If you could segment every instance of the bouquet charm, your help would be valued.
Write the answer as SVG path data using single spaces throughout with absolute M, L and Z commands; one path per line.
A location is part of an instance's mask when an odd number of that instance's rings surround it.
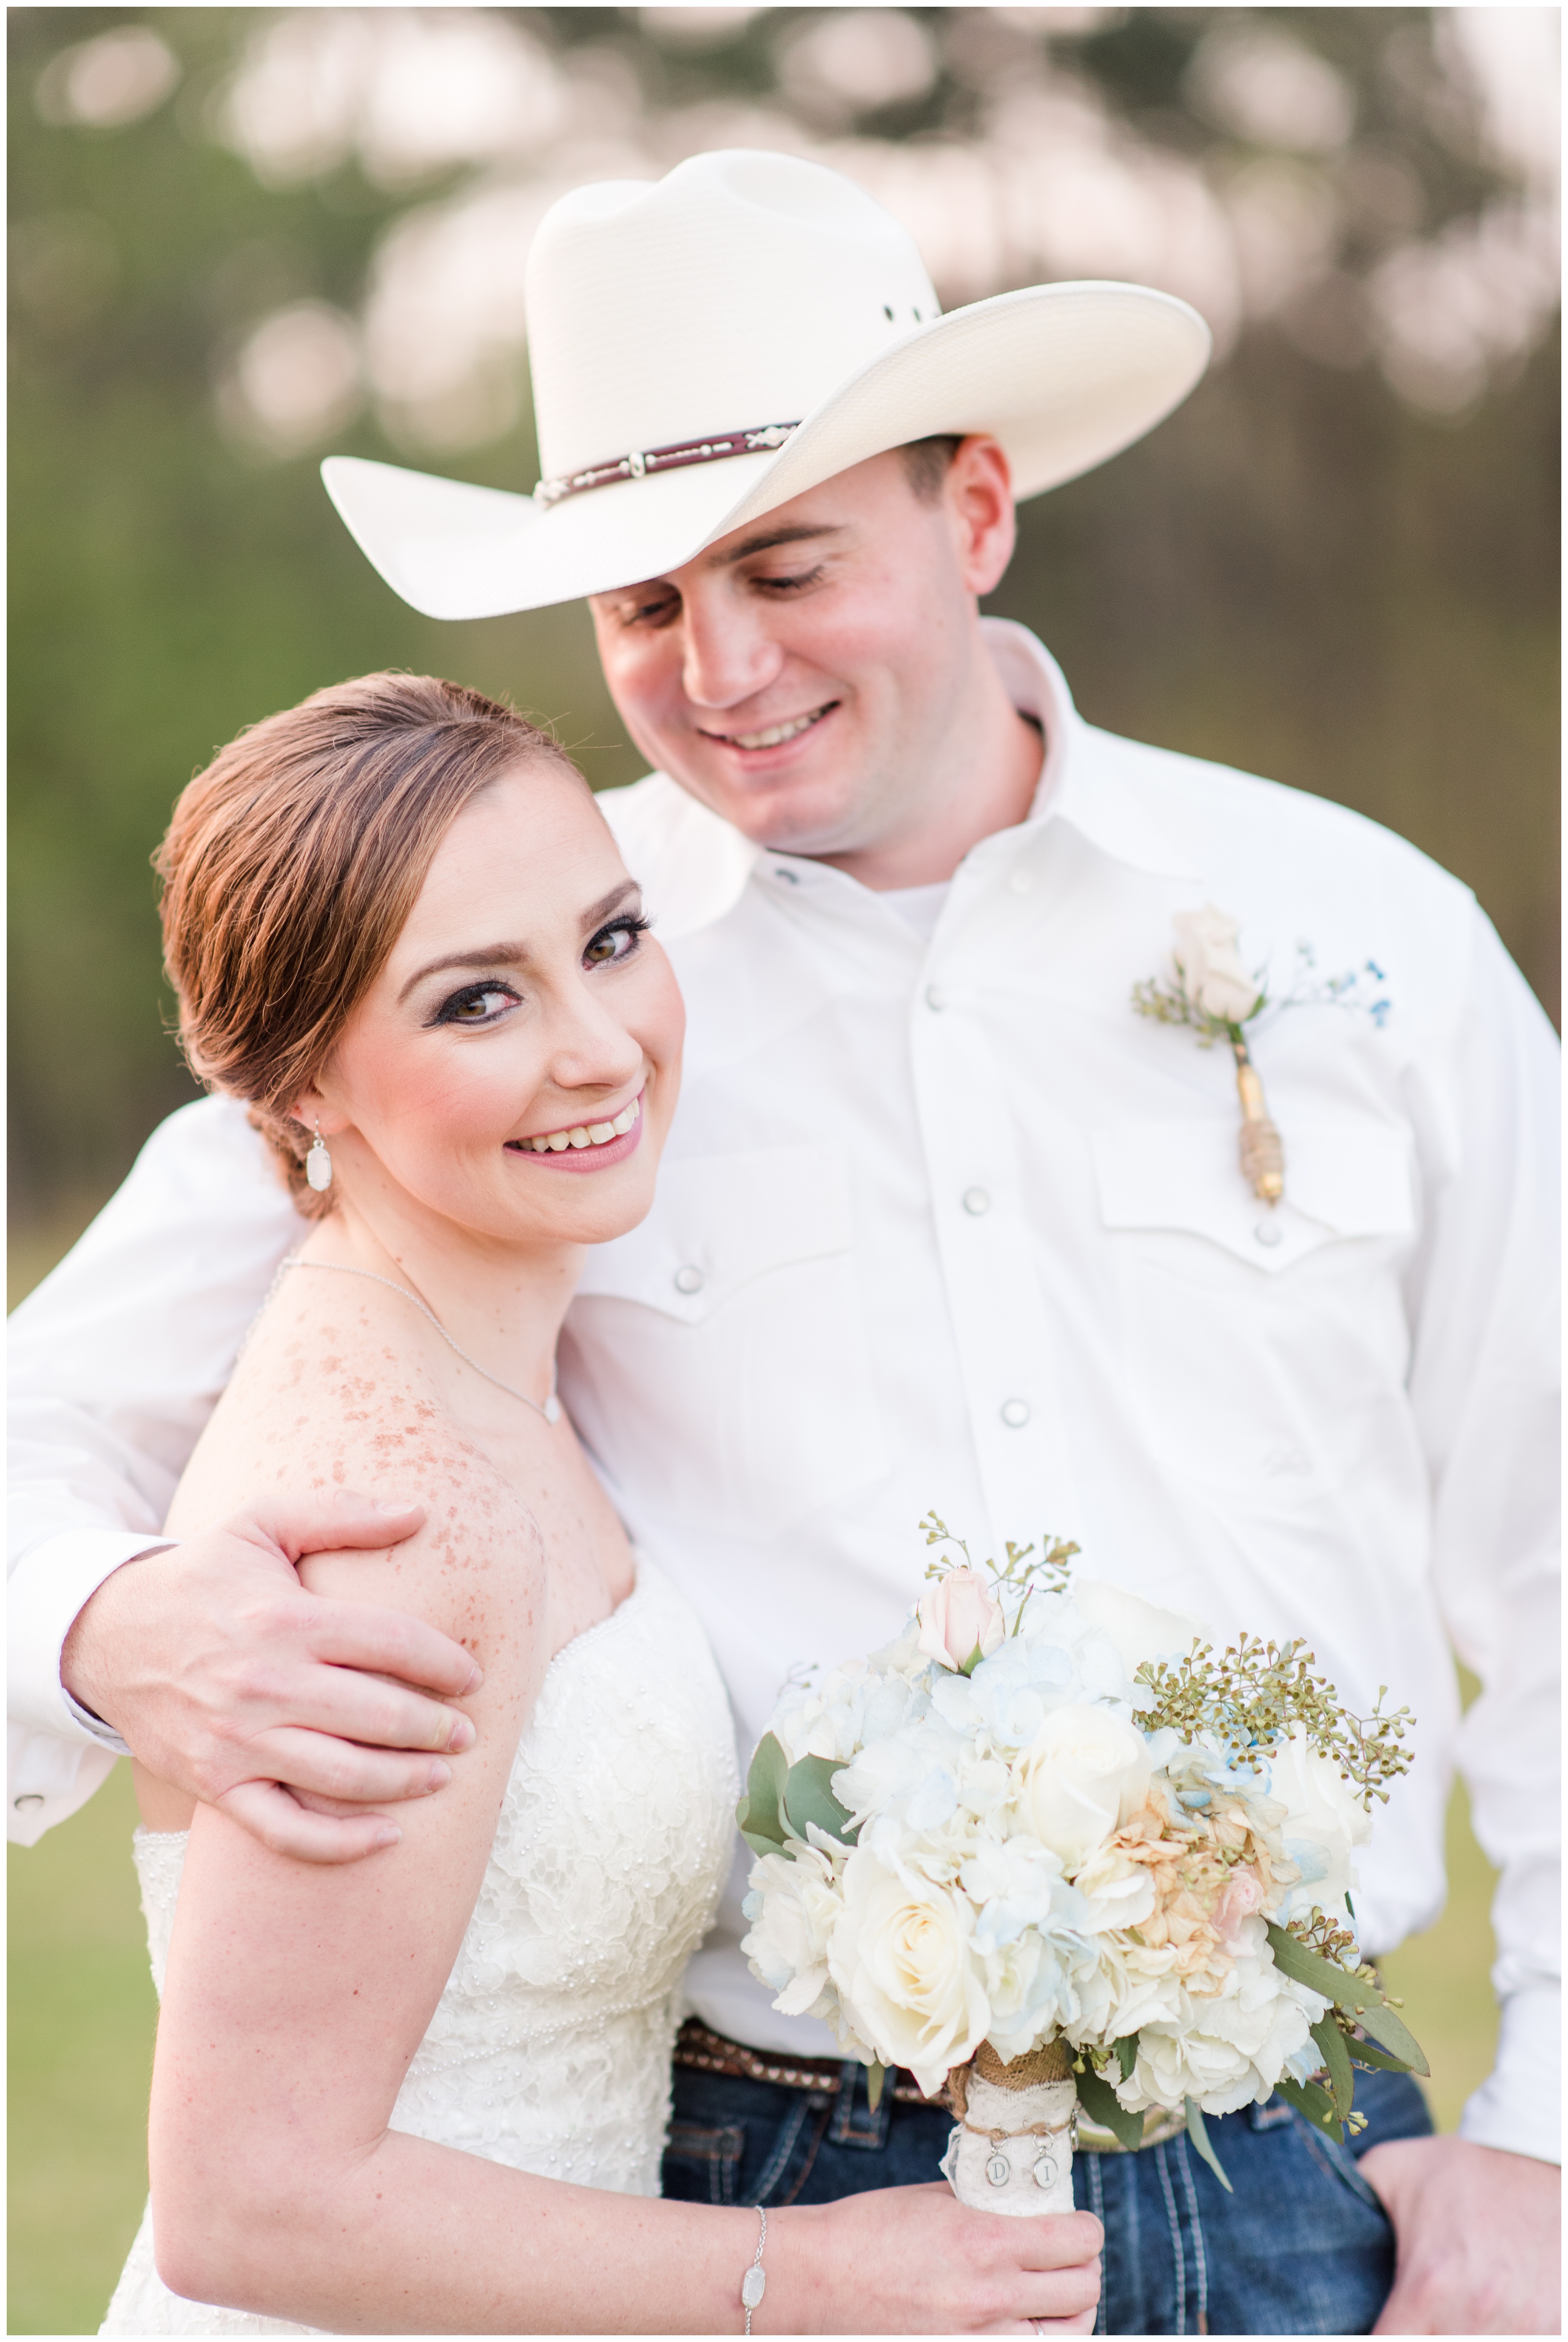
M 1135 2148 L 1181 2136 L 1228 2190 L 1203 2119 L 1279 2097 L 1339 2143 L 1362 2125 L 1352 2106 L 1357 2066 L 1426 2072 L 1422 2052 L 1357 1948 L 1351 1901 L 1353 1849 L 1370 1836 L 1369 1810 L 1409 1764 L 1406 1710 L 1359 1717 L 1343 1705 L 1300 1644 L 1242 1636 L 1221 1656 L 1191 1620 L 1104 1583 L 1069 1581 L 1074 1546 L 1016 1548 L 979 1568 L 934 1515 L 925 1539 L 963 1556 L 928 1564 L 929 1588 L 894 1644 L 784 1691 L 752 1764 L 738 1820 L 754 1855 L 744 1950 L 782 2013 L 817 2018 L 867 2067 L 873 2107 L 893 2066 L 955 2116 L 942 2168 L 964 2206 L 1020 2217 L 1072 2210 L 1074 2149 Z
M 970 2064 L 954 2069 L 948 2077 L 947 2098 L 958 2118 L 942 2167 L 960 2201 L 973 2207 L 1024 2217 L 1074 2209 L 1072 2169 L 1077 2127 L 1078 2102 L 1070 2048 L 1060 2040 L 1004 2064 L 988 2043 L 982 2043 Z

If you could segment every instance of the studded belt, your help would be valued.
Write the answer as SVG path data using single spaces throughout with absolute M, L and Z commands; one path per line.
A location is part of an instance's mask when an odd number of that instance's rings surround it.
M 688 2018 L 682 2026 L 674 2047 L 674 2064 L 680 2067 L 834 2096 L 843 2088 L 844 2060 L 807 2057 L 784 2057 L 756 2051 Z M 1181 2135 L 1185 2127 L 1184 2112 L 1151 2108 L 1146 2114 L 1141 2148 L 1152 2148 Z M 1096 2153 L 1127 2152 L 1115 2134 L 1086 2120 L 1080 2107 L 1074 2137 L 1077 2148 Z M 910 2072 L 897 2068 L 889 2076 L 888 2093 L 895 2102 L 941 2111 L 944 2102 L 926 2097 Z
M 674 2062 L 677 2067 L 722 2075 L 832 2096 L 839 2093 L 843 2085 L 845 2060 L 806 2057 L 782 2057 L 758 2051 L 711 2030 L 690 2017 L 683 2024 L 674 2047 Z M 941 2110 L 941 2100 L 926 2098 L 911 2073 L 897 2068 L 889 2075 L 885 2092 L 896 2102 Z

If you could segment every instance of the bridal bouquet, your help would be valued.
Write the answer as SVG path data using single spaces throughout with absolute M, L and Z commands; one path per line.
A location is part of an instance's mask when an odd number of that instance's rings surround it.
M 753 1762 L 738 1819 L 754 1854 L 744 1951 L 782 2012 L 819 2017 L 870 2071 L 874 2104 L 887 2066 L 904 2066 L 959 2116 L 944 2167 L 962 2199 L 1019 2214 L 1072 2208 L 1071 2150 L 1080 2116 L 1134 2147 L 1159 2125 L 1185 2131 L 1225 2186 L 1203 2119 L 1280 2093 L 1333 2138 L 1362 2126 L 1352 2107 L 1356 2065 L 1427 2072 L 1421 2050 L 1357 1950 L 1351 1897 L 1353 1849 L 1370 1835 L 1370 1806 L 1407 1767 L 1406 1711 L 1359 1719 L 1344 1709 L 1298 1641 L 1279 1646 L 1244 1636 L 1221 1656 L 1190 1620 L 1107 1585 L 1070 1579 L 1071 1546 L 1016 1548 L 979 1570 L 934 1515 L 921 1526 L 949 1556 L 928 1565 L 930 1586 L 897 1641 L 811 1684 L 787 1686 Z

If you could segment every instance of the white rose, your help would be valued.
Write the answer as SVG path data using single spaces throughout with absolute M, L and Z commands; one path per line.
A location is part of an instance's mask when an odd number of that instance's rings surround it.
M 1066 1705 L 1053 1711 L 1014 1767 L 1017 1808 L 1023 1827 L 1059 1856 L 1071 1873 L 1144 1802 L 1151 1769 L 1147 1746 L 1140 1731 L 1104 1708 Z
M 1241 1023 L 1253 1013 L 1260 998 L 1259 982 L 1243 968 L 1236 948 L 1239 922 L 1209 905 L 1200 912 L 1178 914 L 1173 921 L 1179 939 L 1174 955 L 1189 998 L 1205 1015 L 1226 1023 Z
M 743 1908 L 753 1926 L 740 1944 L 754 1975 L 776 1993 L 774 2007 L 784 2015 L 808 2014 L 831 2020 L 834 1997 L 829 1980 L 827 1941 L 844 1903 L 838 1879 L 841 1864 L 818 1847 L 801 1847 L 792 1856 L 768 1855 L 754 1863 Z
M 1269 1798 L 1285 1811 L 1279 1831 L 1286 1858 L 1301 1871 L 1301 1879 L 1275 1911 L 1282 1923 L 1291 1917 L 1307 1915 L 1315 1905 L 1333 1917 L 1345 1914 L 1345 1897 L 1356 1882 L 1351 1857 L 1353 1847 L 1365 1844 L 1372 1835 L 1372 1822 L 1353 1788 L 1333 1762 L 1311 1748 L 1304 1726 L 1297 1725 L 1291 1737 L 1269 1751 Z
M 950 2068 L 971 2057 L 990 2028 L 990 2010 L 972 1947 L 974 1914 L 965 1898 L 924 1880 L 902 1878 L 863 1848 L 851 1855 L 844 1877 L 844 1900 L 828 1944 L 828 1970 L 850 2020 L 884 2064 L 909 2067 L 929 2096 L 939 2087 Z
M 1207 1640 L 1207 1630 L 1186 1614 L 1157 1606 L 1124 1588 L 1099 1580 L 1074 1581 L 1073 1597 L 1077 1609 L 1093 1629 L 1105 1636 L 1115 1647 L 1129 1683 L 1144 1662 L 1185 1655 L 1195 1637 Z

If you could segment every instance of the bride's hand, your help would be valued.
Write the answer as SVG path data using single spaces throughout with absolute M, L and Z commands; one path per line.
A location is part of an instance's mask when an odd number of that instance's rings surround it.
M 309 1552 L 390 1547 L 417 1532 L 424 1512 L 338 1491 L 329 1498 L 268 1496 L 217 1529 L 124 1566 L 105 1580 L 75 1621 L 62 1654 L 62 1682 L 82 1704 L 118 1730 L 145 1768 L 190 1797 L 216 1806 L 272 1850 L 318 1863 L 355 1861 L 400 1835 L 385 1814 L 343 1809 L 390 1805 L 437 1790 L 451 1776 L 442 1758 L 473 1744 L 473 1724 L 444 1700 L 469 1693 L 481 1678 L 470 1653 L 434 1628 L 403 1612 L 319 1597 L 302 1587 L 294 1565 Z M 330 1812 L 307 1810 L 290 1791 L 327 1803 Z
M 1089 2212 L 1008 2218 L 963 2208 L 944 2182 L 864 2193 L 826 2205 L 775 2213 L 769 2223 L 767 2293 L 754 2319 L 754 2332 L 1013 2334 L 1093 2332 L 1100 2288 L 1101 2224 Z

